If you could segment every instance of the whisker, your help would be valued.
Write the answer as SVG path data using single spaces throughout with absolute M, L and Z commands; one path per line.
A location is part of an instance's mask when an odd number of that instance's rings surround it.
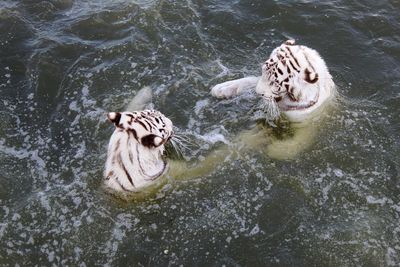
M 171 139 L 172 141 L 173 139 L 174 143 L 176 146 L 180 151 L 183 157 L 183 150 L 186 154 L 187 152 L 192 153 L 194 145 L 191 139 L 190 138 L 190 133 L 181 131 L 179 128 L 174 126 L 174 134 Z
M 177 142 L 175 143 L 182 147 L 190 151 L 192 150 L 185 144 L 180 141 L 181 140 L 176 139 L 173 141 Z
M 174 137 L 177 138 L 181 139 L 185 139 L 186 138 L 179 134 L 174 134 Z
M 174 125 L 173 128 L 173 133 L 172 138 L 176 139 L 180 138 L 179 139 L 187 138 L 183 136 L 187 134 L 185 130 L 185 132 L 178 127 Z
M 170 142 L 171 140 L 171 144 L 173 148 L 176 152 L 178 155 L 183 156 L 181 149 L 178 147 L 174 140 L 171 139 Z
M 189 145 L 193 145 L 192 144 L 188 139 L 184 139 L 178 136 L 174 136 L 174 138 L 176 141 L 180 141 L 180 142 L 185 144 L 189 146 Z
M 182 149 L 179 144 L 177 144 L 174 140 L 174 146 L 177 153 L 179 155 L 183 157 L 184 157 L 184 155 Z
M 279 117 L 280 115 L 280 111 L 278 106 L 274 98 L 268 97 L 267 99 L 265 96 L 262 106 L 263 110 L 266 115 L 266 121 L 273 121 Z
M 189 138 L 189 137 L 184 134 L 186 133 L 175 132 L 174 136 L 173 136 L 174 138 L 182 141 L 183 142 L 188 143 L 186 144 L 190 144 L 192 143 Z
M 181 138 L 188 139 L 188 137 L 186 135 L 188 134 L 183 132 L 178 131 L 174 133 L 176 134 L 175 135 Z

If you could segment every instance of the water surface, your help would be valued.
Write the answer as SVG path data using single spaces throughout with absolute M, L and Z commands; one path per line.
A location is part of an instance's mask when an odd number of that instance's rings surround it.
M 171 265 L 200 266 L 394 266 L 400 265 L 400 140 L 400 90 L 400 4 L 397 0 L 331 1 L 161 1 L 95 0 L 9 1 L 0 2 L 0 262 L 4 265 L 108 265 L 161 266 Z M 324 121 L 311 145 L 291 160 L 274 160 L 260 150 L 245 151 L 241 158 L 223 162 L 208 175 L 176 180 L 170 177 L 167 185 L 152 198 L 126 203 L 107 195 L 101 187 L 102 173 L 108 140 L 113 130 L 104 117 L 107 112 L 122 110 L 144 85 L 154 89 L 154 105 L 173 120 L 175 125 L 203 137 L 223 136 L 224 140 L 232 141 L 242 131 L 255 127 L 248 112 L 253 100 L 242 97 L 232 100 L 218 101 L 210 96 L 209 87 L 224 80 L 259 74 L 259 65 L 275 47 L 289 38 L 316 49 L 325 59 L 340 93 L 338 105 Z M 210 138 L 187 155 L 194 163 L 224 144 L 217 139 Z

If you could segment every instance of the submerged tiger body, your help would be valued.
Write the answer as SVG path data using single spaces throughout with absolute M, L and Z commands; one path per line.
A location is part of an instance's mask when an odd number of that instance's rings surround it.
M 310 114 L 334 95 L 335 87 L 331 76 L 322 57 L 314 50 L 305 46 L 297 45 L 293 40 L 289 40 L 278 47 L 274 49 L 268 59 L 262 66 L 262 73 L 261 77 L 247 77 L 222 83 L 217 85 L 212 88 L 211 93 L 218 98 L 231 97 L 247 89 L 255 88 L 256 92 L 261 95 L 264 99 L 273 99 L 277 104 L 281 112 L 285 114 L 290 121 L 302 121 L 307 118 Z
M 109 144 L 104 174 L 105 178 L 105 184 L 109 187 L 117 191 L 132 192 L 136 192 L 147 186 L 154 184 L 156 180 L 166 172 L 168 166 L 167 162 L 163 159 L 164 146 L 170 139 L 173 135 L 173 123 L 159 111 L 151 110 L 144 110 L 133 112 L 112 112 L 108 114 L 108 119 L 115 124 L 116 127 L 111 137 Z

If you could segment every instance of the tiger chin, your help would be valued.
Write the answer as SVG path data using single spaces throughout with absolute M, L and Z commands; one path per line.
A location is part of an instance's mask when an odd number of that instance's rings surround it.
M 171 139 L 174 133 L 172 121 L 158 111 L 154 110 L 142 110 L 144 111 L 126 112 L 112 112 L 108 114 L 108 120 L 115 125 L 115 129 L 110 139 L 108 149 L 104 173 L 104 181 L 106 186 L 116 191 L 128 193 L 141 191 L 144 188 L 154 184 L 168 169 L 168 163 L 163 157 L 165 149 L 164 145 Z
M 211 89 L 211 94 L 218 98 L 227 98 L 232 97 L 246 90 L 255 88 L 255 91 L 264 99 L 268 101 L 275 101 L 281 112 L 291 121 L 300 122 L 305 120 L 328 100 L 333 98 L 335 94 L 335 86 L 324 60 L 315 50 L 305 46 L 300 45 L 296 45 L 294 40 L 289 40 L 273 50 L 269 57 L 262 65 L 262 73 L 261 77 L 247 77 L 218 84 Z

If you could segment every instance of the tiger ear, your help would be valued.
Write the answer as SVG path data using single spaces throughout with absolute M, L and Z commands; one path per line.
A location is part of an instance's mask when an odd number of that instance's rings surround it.
M 295 45 L 295 40 L 294 39 L 290 39 L 286 41 L 285 40 L 285 45 Z
M 107 116 L 110 122 L 114 123 L 117 126 L 118 125 L 121 118 L 121 113 L 119 112 L 109 112 Z

